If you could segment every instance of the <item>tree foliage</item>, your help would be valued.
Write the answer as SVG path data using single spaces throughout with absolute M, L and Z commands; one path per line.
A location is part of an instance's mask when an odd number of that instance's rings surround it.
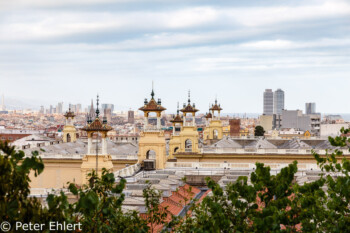
M 255 127 L 254 135 L 257 136 L 264 136 L 265 131 L 263 127 L 258 125 L 258 126 Z

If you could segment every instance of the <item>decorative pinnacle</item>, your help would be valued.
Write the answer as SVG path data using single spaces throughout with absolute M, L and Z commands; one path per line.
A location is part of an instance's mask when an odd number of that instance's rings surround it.
M 191 101 L 190 100 L 190 89 L 188 92 L 188 103 L 189 105 Z
M 97 93 L 97 103 L 96 114 L 96 118 L 99 118 L 99 114 L 100 112 L 98 106 L 99 108 L 99 96 Z
M 154 84 L 152 80 L 152 89 L 151 96 L 153 100 L 154 98 Z
M 177 114 L 179 114 L 179 102 L 177 102 Z

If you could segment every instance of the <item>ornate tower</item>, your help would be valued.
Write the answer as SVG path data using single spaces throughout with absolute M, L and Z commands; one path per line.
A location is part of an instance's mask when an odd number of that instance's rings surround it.
M 205 140 L 219 140 L 223 138 L 223 129 L 222 122 L 220 118 L 220 111 L 223 109 L 217 103 L 217 99 L 215 99 L 215 105 L 212 104 L 211 108 L 209 109 L 211 112 L 211 117 L 210 121 L 206 121 L 208 122 L 208 125 L 205 130 L 204 137 Z
M 65 125 L 63 131 L 63 142 L 74 142 L 77 140 L 76 137 L 76 129 L 74 126 L 74 118 L 75 116 L 74 111 L 73 113 L 69 107 L 69 111 L 66 112 L 64 116 L 65 116 L 66 120 L 65 121 Z
M 197 153 L 199 152 L 198 145 L 199 135 L 197 129 L 197 127 L 195 121 L 195 113 L 200 110 L 195 108 L 194 102 L 191 106 L 190 93 L 189 91 L 188 98 L 188 105 L 184 104 L 183 109 L 179 110 L 183 113 L 183 126 L 179 136 L 180 136 L 181 145 L 179 149 L 179 152 L 186 152 Z M 188 122 L 187 121 L 187 114 L 193 115 L 192 116 L 192 120 Z
M 87 133 L 88 137 L 88 141 L 87 154 L 84 156 L 83 161 L 81 168 L 82 174 L 82 180 L 85 184 L 87 180 L 86 178 L 87 174 L 94 170 L 100 175 L 102 172 L 102 168 L 106 168 L 108 170 L 113 170 L 113 166 L 111 157 L 107 151 L 107 132 L 113 129 L 107 124 L 107 120 L 104 116 L 102 123 L 99 116 L 99 96 L 97 96 L 97 101 L 96 116 L 94 120 L 89 116 L 87 121 L 87 125 L 83 128 Z
M 169 159 L 175 158 L 173 157 L 174 153 L 175 153 L 180 149 L 181 145 L 180 137 L 180 133 L 182 129 L 183 124 L 183 120 L 179 113 L 179 104 L 177 107 L 177 115 L 171 121 L 173 125 L 173 133 L 169 142 Z
M 161 104 L 161 100 L 156 101 L 154 98 L 154 92 L 152 87 L 151 98 L 149 102 L 145 99 L 143 107 L 139 108 L 139 110 L 143 111 L 145 120 L 143 130 L 140 134 L 139 144 L 138 161 L 139 163 L 143 163 L 145 159 L 146 160 L 150 159 L 154 160 L 156 165 L 155 168 L 158 169 L 164 169 L 166 161 L 166 144 L 164 135 L 164 131 L 161 128 L 161 114 L 165 109 Z M 157 120 L 155 125 L 149 125 L 149 113 L 156 113 Z

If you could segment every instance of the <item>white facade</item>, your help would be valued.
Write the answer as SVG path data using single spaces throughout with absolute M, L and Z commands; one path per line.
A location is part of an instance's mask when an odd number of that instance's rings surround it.
M 343 123 L 339 124 L 321 124 L 320 127 L 320 136 L 322 137 L 326 137 L 330 136 L 332 137 L 339 136 L 340 134 L 340 129 L 344 127 L 346 130 L 349 126 L 350 125 L 346 123 Z

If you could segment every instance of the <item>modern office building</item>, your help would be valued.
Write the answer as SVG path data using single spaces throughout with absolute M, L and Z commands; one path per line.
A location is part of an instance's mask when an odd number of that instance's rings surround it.
M 273 101 L 274 105 L 274 109 L 273 113 L 277 115 L 281 115 L 284 108 L 284 98 L 285 100 L 284 91 L 281 89 L 277 89 L 274 93 Z
M 308 114 L 315 114 L 316 112 L 316 103 L 306 103 L 305 106 L 305 113 Z
M 303 114 L 301 110 L 282 110 L 282 115 L 281 128 L 285 129 L 290 128 L 291 128 L 304 131 L 308 131 L 317 136 L 321 135 L 320 134 L 320 129 L 321 115 L 319 114 Z
M 265 89 L 265 91 L 263 95 L 263 106 L 264 104 L 263 110 L 263 114 L 266 115 L 273 115 L 273 111 L 274 109 L 273 107 L 274 103 L 273 98 L 274 100 L 274 94 L 272 90 L 273 89 Z

